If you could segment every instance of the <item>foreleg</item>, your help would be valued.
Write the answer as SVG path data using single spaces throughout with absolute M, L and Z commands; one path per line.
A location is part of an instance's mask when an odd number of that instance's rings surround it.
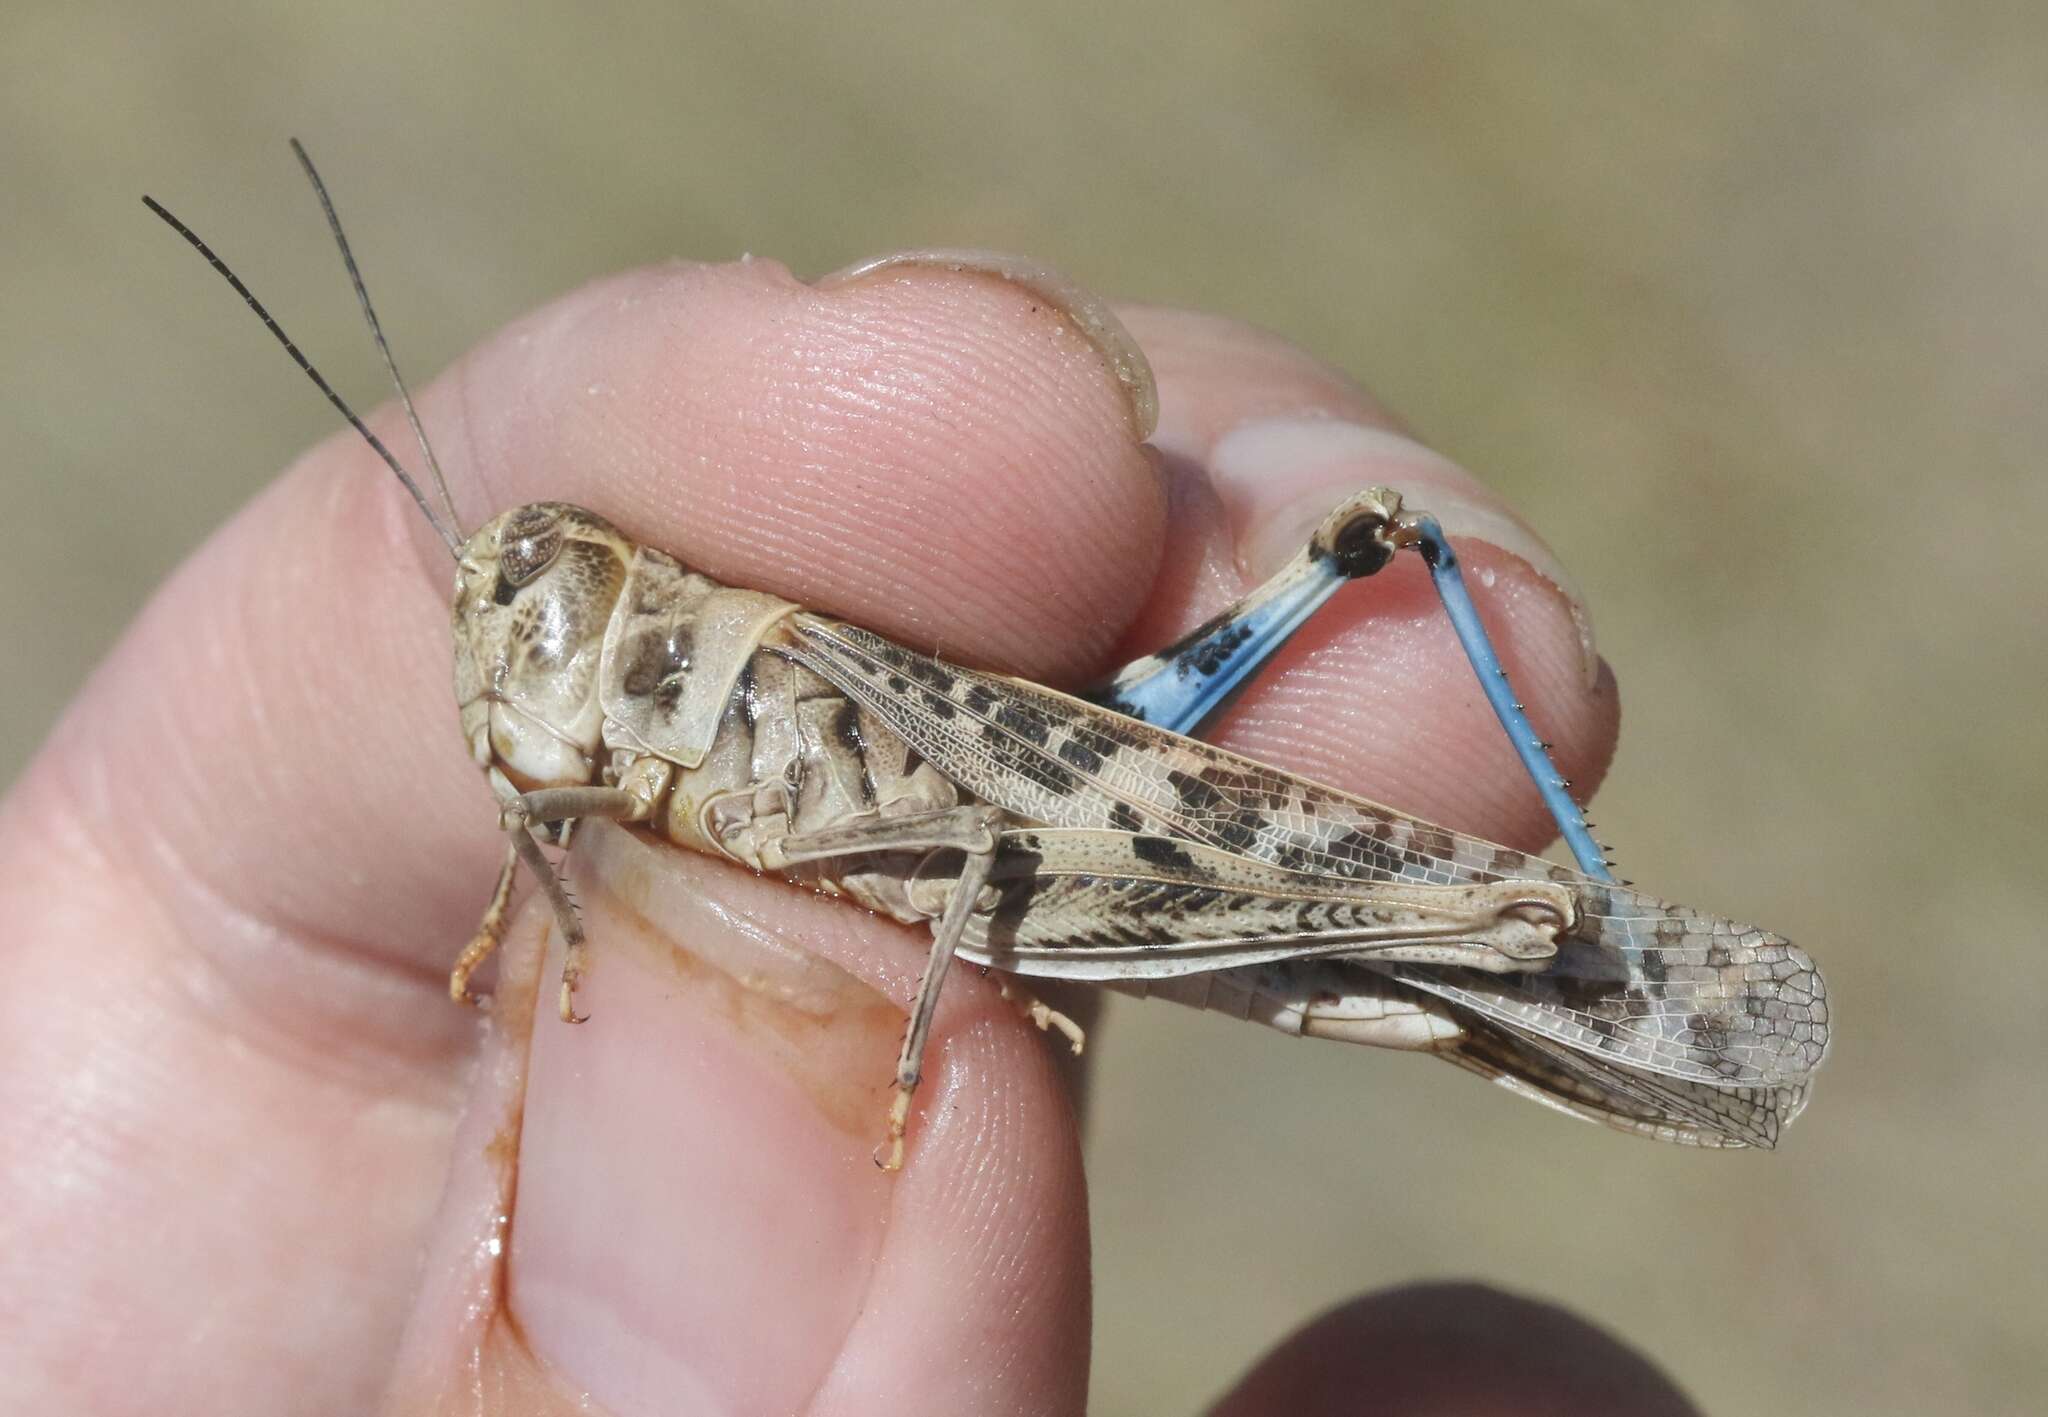
M 504 796 L 499 824 L 509 837 L 505 860 L 482 922 L 451 970 L 449 989 L 456 1001 L 470 1001 L 469 980 L 499 944 L 506 924 L 517 868 L 524 863 L 551 905 L 566 949 L 558 1006 L 561 1017 L 568 1022 L 585 1021 L 574 1009 L 573 996 L 586 965 L 585 937 L 576 908 L 558 873 L 541 849 L 534 831 L 561 824 L 560 836 L 566 845 L 567 828 L 587 816 L 636 823 L 652 815 L 668 776 L 667 765 L 643 759 L 627 770 L 621 787 L 573 786 L 514 793 L 493 774 Z

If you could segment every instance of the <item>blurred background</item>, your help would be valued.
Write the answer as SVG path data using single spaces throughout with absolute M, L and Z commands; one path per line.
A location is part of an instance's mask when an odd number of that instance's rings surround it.
M 1627 706 L 1620 757 L 1594 814 L 1633 879 L 1793 936 L 1825 962 L 1840 1028 L 1816 1104 L 1775 1156 L 1689 1154 L 1562 1121 L 1432 1062 L 1306 1044 L 1162 1006 L 1122 1005 L 1102 1034 L 1090 1146 L 1098 1268 L 1096 1412 L 1191 1412 L 1292 1325 L 1356 1290 L 1421 1277 L 1471 1276 L 1569 1305 L 1637 1342 L 1714 1413 L 2030 1412 L 2047 1386 L 2048 942 L 2042 939 L 2048 390 L 2048 10 L 2007 4 L 1222 3 L 794 4 L 611 4 L 514 13 L 501 6 L 10 3 L 0 37 L 0 435 L 6 554 L 0 561 L 0 778 L 9 778 L 153 584 L 332 420 L 220 287 L 136 203 L 149 189 L 212 234 L 346 390 L 375 403 L 380 377 L 284 138 L 302 134 L 325 165 L 406 366 L 423 376 L 512 316 L 598 273 L 665 258 L 773 254 L 805 273 L 911 243 L 1028 250 L 1105 292 L 1217 310 L 1273 328 L 1361 378 L 1433 442 L 1501 487 L 1560 552 L 1586 592 Z

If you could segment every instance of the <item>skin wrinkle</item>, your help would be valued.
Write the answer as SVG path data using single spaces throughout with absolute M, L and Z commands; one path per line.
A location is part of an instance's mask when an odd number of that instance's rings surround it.
M 399 992 L 439 996 L 438 984 L 418 961 L 377 949 L 363 938 L 318 930 L 253 901 L 234 876 L 218 879 L 211 856 L 188 848 L 216 836 L 199 821 L 168 825 L 162 813 L 103 809 L 92 816 L 105 830 L 87 837 L 108 868 L 107 880 L 131 880 L 169 926 L 161 938 L 177 941 L 217 987 L 203 987 L 184 971 L 170 971 L 186 997 L 220 1029 L 299 1067 L 320 1071 L 366 1050 L 305 1050 L 290 1027 L 253 1029 L 248 1024 L 266 1012 L 249 1006 L 260 997 L 206 940 L 225 937 L 289 942 L 301 955 L 317 960 L 320 977 L 331 985 L 336 971 L 364 982 L 366 998 Z M 240 683 L 247 645 L 264 637 L 253 622 L 259 601 L 229 598 L 227 621 L 212 616 L 219 602 L 208 596 L 204 619 L 178 613 L 199 587 L 183 574 L 162 591 L 136 632 L 147 640 L 152 622 L 170 618 L 190 630 L 196 623 L 219 650 L 210 675 Z M 77 716 L 70 716 L 58 730 L 45 761 L 52 810 L 81 811 L 90 794 L 75 778 L 81 764 L 104 770 L 100 753 L 66 744 L 79 730 Z M 390 535 L 389 549 L 397 554 L 401 516 L 408 527 L 418 514 L 392 479 L 380 470 L 377 482 L 358 484 L 351 477 L 331 481 L 319 503 L 328 507 L 366 495 L 385 509 L 372 523 Z M 170 735 L 156 744 L 155 761 L 174 753 L 173 774 L 190 788 L 172 793 L 175 800 L 202 804 L 217 781 L 193 755 L 209 746 L 186 735 Z M 239 751 L 240 760 L 293 762 L 294 743 L 277 730 L 273 703 L 258 694 L 238 700 L 258 740 Z M 136 672 L 135 656 L 124 646 L 87 691 L 86 704 L 117 694 Z M 267 964 L 261 977 L 266 987 L 297 972 Z M 302 482 L 309 476 L 304 460 L 286 478 Z M 196 932 L 192 923 L 212 918 L 224 926 Z M 343 523 L 357 524 L 348 514 L 336 514 Z
M 195 1062 L 217 1073 L 217 1059 L 251 1037 L 250 1030 L 219 1026 L 218 998 L 192 986 L 189 971 L 151 966 L 126 973 L 113 1007 L 130 1016 L 126 1024 L 101 1012 L 88 1033 L 93 1051 L 110 1050 L 122 1061 L 102 1072 L 120 1080 L 120 1097 L 127 1101 L 128 1123 L 109 1126 L 104 1105 L 97 1117 L 94 1150 L 101 1159 L 94 1194 L 112 1189 L 117 1202 L 155 1173 L 150 1159 L 176 1156 L 181 1142 L 149 1125 L 159 1093 L 174 1095 L 187 1082 L 178 1065 Z M 59 839 L 85 837 L 79 856 L 67 859 L 66 869 L 76 875 L 84 866 L 81 899 L 102 881 L 135 880 L 119 871 L 120 859 L 102 852 L 94 835 L 63 825 L 72 807 L 61 782 L 50 774 L 23 788 L 38 800 L 37 823 L 53 823 Z M 207 1342 L 205 1324 L 236 1323 L 238 1295 L 209 1289 L 200 1296 L 212 1305 L 185 1311 L 185 1342 Z M 119 1312 L 122 1301 L 102 1293 L 107 1276 L 95 1265 L 85 1278 L 68 1274 L 58 1291 L 90 1305 Z M 329 1092 L 351 1100 L 350 1111 L 381 1107 L 392 1078 L 379 1075 L 369 1087 L 360 1078 L 344 1078 Z M 174 916 L 139 882 L 121 901 L 124 928 L 136 911 Z M 198 1124 L 203 1132 L 215 1131 L 233 1104 L 225 1099 L 204 1109 Z M 122 933 L 159 941 L 190 940 L 174 923 L 162 928 Z M 78 1382 L 90 1371 L 120 1371 L 123 1362 L 86 1362 L 82 1354 Z M 447 1094 L 422 1107 L 426 1114 L 445 1115 L 455 1087 L 452 1081 Z M 182 1190 L 189 1184 L 188 1165 L 206 1165 L 188 1156 L 171 1183 Z M 133 1226 L 132 1207 L 116 1206 L 108 1224 Z M 213 1006 L 195 1014 L 175 1008 L 177 998 Z M 89 1067 L 88 1057 L 74 1053 L 66 1056 L 72 1067 Z M 90 870 L 95 857 L 116 873 L 107 876 Z M 280 1358 L 291 1350 L 289 1342 L 272 1353 Z M 65 1204 L 62 1193 L 47 1198 Z M 81 1121 L 73 1109 L 66 1120 Z M 138 1035 L 149 1041 L 138 1049 Z
M 816 1380 L 804 1397 L 799 1411 L 804 1414 L 815 1413 L 821 1399 L 835 1383 L 856 1346 L 851 1340 L 866 1318 L 878 1279 L 882 1273 L 889 1244 L 888 1236 L 897 1230 L 894 1221 L 901 1191 L 892 1187 L 882 1213 L 883 1239 L 868 1252 L 860 1298 L 851 1308 L 829 1362 L 822 1367 Z M 948 1064 L 935 1071 L 941 1075 L 926 1080 L 934 1096 L 943 1097 L 951 1092 L 953 1067 Z M 939 1034 L 935 1025 L 933 1038 L 936 1046 Z
M 61 767 L 71 755 L 59 755 L 44 809 L 48 814 L 73 817 L 80 829 L 72 834 L 104 869 L 87 879 L 122 880 L 136 887 L 126 898 L 156 915 L 164 927 L 153 938 L 182 946 L 181 957 L 204 975 L 205 985 L 191 971 L 167 967 L 157 971 L 218 1035 L 235 1039 L 299 1071 L 367 1092 L 409 1081 L 410 1061 L 395 1067 L 372 1056 L 387 1049 L 393 1040 L 382 1036 L 360 1048 L 331 1046 L 357 1042 L 352 1034 L 322 1030 L 322 1046 L 315 1047 L 265 1005 L 278 1002 L 271 987 L 278 977 L 299 978 L 297 970 L 271 965 L 262 974 L 264 989 L 249 989 L 241 971 L 226 964 L 193 927 L 195 920 L 220 921 L 208 934 L 260 937 L 291 946 L 300 957 L 317 957 L 320 976 L 328 981 L 335 973 L 367 981 L 366 995 L 388 995 L 392 987 L 436 1002 L 445 996 L 444 976 L 413 963 L 364 948 L 361 939 L 284 925 L 223 889 L 196 868 L 173 834 L 150 832 L 118 857 L 100 845 L 105 836 L 84 831 Z M 423 1101 L 439 1090 L 442 1106 L 457 1100 L 452 1087 L 421 1091 Z M 266 1019 L 271 1027 L 251 1026 Z

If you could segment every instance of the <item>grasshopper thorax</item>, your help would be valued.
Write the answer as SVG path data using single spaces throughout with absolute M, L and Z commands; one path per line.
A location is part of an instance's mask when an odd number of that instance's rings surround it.
M 603 518 L 571 504 L 541 501 L 505 512 L 473 533 L 460 548 L 454 586 L 455 685 L 464 735 L 480 765 L 496 764 L 521 789 L 584 784 L 598 777 L 603 712 L 599 699 L 599 671 L 606 631 L 624 585 L 634 545 Z

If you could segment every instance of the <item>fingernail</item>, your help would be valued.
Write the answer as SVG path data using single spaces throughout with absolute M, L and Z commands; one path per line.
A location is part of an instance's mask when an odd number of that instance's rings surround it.
M 1209 453 L 1209 464 L 1217 491 L 1232 519 L 1241 569 L 1253 583 L 1267 578 L 1303 546 L 1315 529 L 1342 498 L 1370 486 L 1388 486 L 1401 494 L 1408 509 L 1433 513 L 1449 537 L 1487 542 L 1521 559 L 1556 588 L 1567 603 L 1579 641 L 1583 674 L 1588 688 L 1598 683 L 1599 665 L 1592 624 L 1584 599 L 1552 550 L 1506 506 L 1447 458 L 1401 434 L 1336 418 L 1292 415 L 1251 420 L 1225 434 Z
M 1024 256 L 986 250 L 922 248 L 892 253 L 857 262 L 812 282 L 820 288 L 832 288 L 894 269 L 927 268 L 991 276 L 1029 292 L 1065 318 L 1099 352 L 1124 391 L 1137 437 L 1141 442 L 1150 438 L 1157 426 L 1159 405 L 1155 380 L 1145 354 L 1105 300 L 1046 265 Z
M 512 1238 L 510 1309 L 535 1352 L 609 1411 L 796 1411 L 818 1389 L 861 1307 L 886 1226 L 891 1183 L 873 1165 L 903 1013 L 872 988 L 790 938 L 788 888 L 749 878 L 602 824 L 578 836 L 573 871 L 594 953 L 578 1001 L 591 1021 L 573 1029 L 542 1017 L 534 1030 Z

